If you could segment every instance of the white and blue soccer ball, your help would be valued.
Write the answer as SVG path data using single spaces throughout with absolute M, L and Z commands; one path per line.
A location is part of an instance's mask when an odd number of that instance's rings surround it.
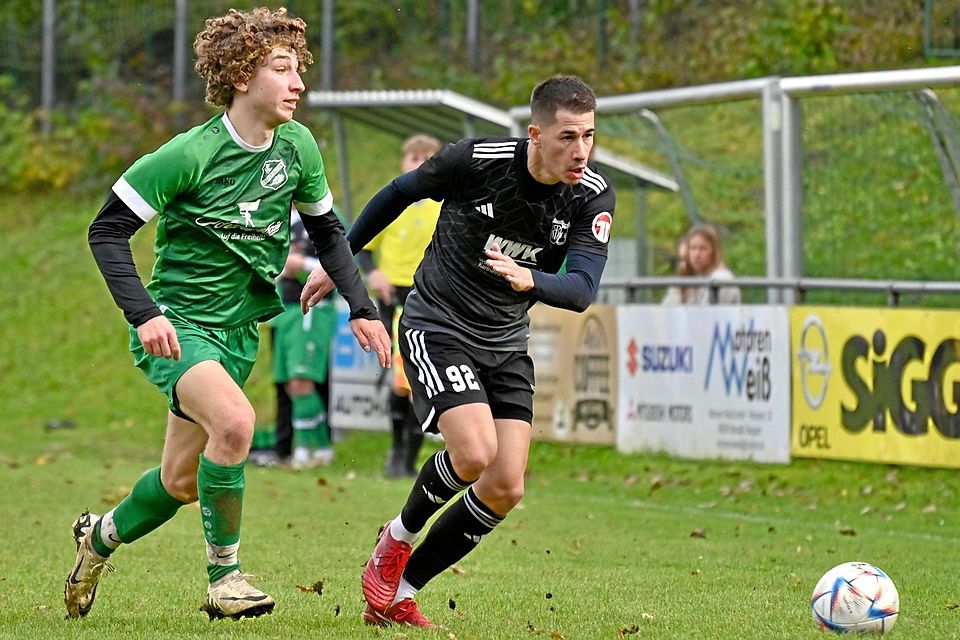
M 839 633 L 852 632 L 866 632 L 880 634 L 889 632 L 898 616 L 900 604 L 898 591 L 889 576 L 876 566 L 865 562 L 846 562 L 827 571 L 816 585 L 811 597 L 812 617 L 821 630 L 831 630 Z

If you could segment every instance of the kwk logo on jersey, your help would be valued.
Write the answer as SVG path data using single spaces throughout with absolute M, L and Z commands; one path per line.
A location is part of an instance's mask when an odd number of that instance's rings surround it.
M 537 264 L 537 255 L 544 247 L 534 247 L 528 244 L 503 238 L 494 234 L 490 234 L 484 248 L 484 251 L 488 250 L 495 244 L 499 245 L 502 253 L 519 261 L 525 261 L 532 264 Z
M 612 225 L 612 217 L 610 213 L 606 212 L 601 212 L 594 217 L 592 224 L 592 232 L 595 238 L 599 241 L 606 244 L 608 242 Z
M 553 218 L 550 239 L 551 243 L 558 245 L 562 245 L 566 243 L 570 222 L 565 222 L 556 218 Z
M 268 160 L 264 162 L 260 183 L 264 188 L 268 188 L 272 190 L 277 190 L 287 182 L 288 178 L 287 168 L 283 160 Z

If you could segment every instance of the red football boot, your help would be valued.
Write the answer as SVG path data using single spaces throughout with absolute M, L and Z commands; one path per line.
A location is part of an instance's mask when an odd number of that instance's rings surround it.
M 397 540 L 390 534 L 390 522 L 388 521 L 381 529 L 375 549 L 362 574 L 362 585 L 364 597 L 370 608 L 377 612 L 385 612 L 392 602 L 397 592 L 402 575 L 413 548 L 409 543 Z

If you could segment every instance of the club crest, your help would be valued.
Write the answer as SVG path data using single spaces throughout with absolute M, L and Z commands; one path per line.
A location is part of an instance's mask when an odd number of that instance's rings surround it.
M 562 245 L 566 243 L 570 222 L 565 222 L 554 217 L 552 224 L 550 239 L 551 243 L 557 245 Z
M 268 160 L 264 162 L 260 183 L 263 187 L 268 189 L 277 190 L 287 182 L 288 178 L 287 168 L 283 160 Z

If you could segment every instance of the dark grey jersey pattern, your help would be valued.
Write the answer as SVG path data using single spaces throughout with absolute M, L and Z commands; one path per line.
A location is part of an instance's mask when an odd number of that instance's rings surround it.
M 415 276 L 414 288 L 404 305 L 404 321 L 409 327 L 452 334 L 474 346 L 495 350 L 525 349 L 528 337 L 528 310 L 535 300 L 529 292 L 515 292 L 508 282 L 485 266 L 485 250 L 495 243 L 521 266 L 547 273 L 558 273 L 570 248 L 605 257 L 616 197 L 610 180 L 591 161 L 583 179 L 578 185 L 545 185 L 533 179 L 527 168 L 527 138 L 495 137 L 468 139 L 446 147 L 417 169 L 417 177 L 424 194 L 443 203 L 434 237 Z

